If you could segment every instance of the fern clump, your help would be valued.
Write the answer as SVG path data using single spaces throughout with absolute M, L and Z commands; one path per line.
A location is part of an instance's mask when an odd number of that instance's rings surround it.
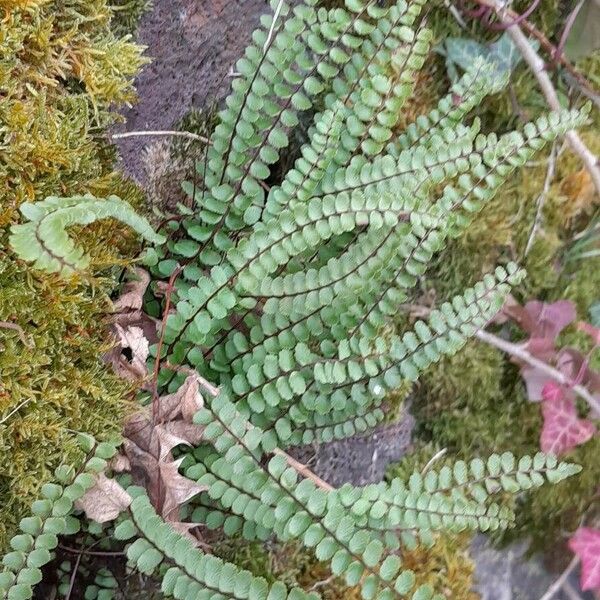
M 502 136 L 481 133 L 479 121 L 464 122 L 471 110 L 505 83 L 492 66 L 477 60 L 433 110 L 396 135 L 395 128 L 429 50 L 431 35 L 420 19 L 424 0 L 398 1 L 388 8 L 360 0 L 346 0 L 346 8 L 318 9 L 314 0 L 306 0 L 293 7 L 274 1 L 277 17 L 266 17 L 236 68 L 232 88 L 198 168 L 199 180 L 183 184 L 192 204 L 169 222 L 169 241 L 146 251 L 145 261 L 153 276 L 154 308 L 162 306 L 161 340 L 151 348 L 154 402 L 202 380 L 206 393 L 202 407 L 194 406 L 193 423 L 201 429 L 202 442 L 178 449 L 180 474 L 198 485 L 187 508 L 171 518 L 190 520 L 175 527 L 162 517 L 147 488 L 128 487 L 129 505 L 116 520 L 114 538 L 126 541 L 129 564 L 146 574 L 160 574 L 163 594 L 177 598 L 298 599 L 318 597 L 316 593 L 267 581 L 206 553 L 181 531 L 193 523 L 249 540 L 295 541 L 313 550 L 348 587 L 358 587 L 364 600 L 402 598 L 430 600 L 437 592 L 402 564 L 401 549 L 434 543 L 438 532 L 491 531 L 506 528 L 515 521 L 505 497 L 573 476 L 580 468 L 541 453 L 516 459 L 510 452 L 464 461 L 374 485 L 331 487 L 294 463 L 284 450 L 291 446 L 346 438 L 373 428 L 386 417 L 386 394 L 414 381 L 433 363 L 454 354 L 497 313 L 512 286 L 525 275 L 513 262 L 499 267 L 398 334 L 395 325 L 399 305 L 408 302 L 434 256 L 466 230 L 475 214 L 491 201 L 502 183 L 549 141 L 586 121 L 586 110 L 552 113 Z M 277 182 L 270 178 L 303 112 L 313 120 L 293 167 Z M 10 600 L 18 599 L 10 573 L 2 581 Z M 132 464 L 137 460 L 130 437 L 124 447 Z

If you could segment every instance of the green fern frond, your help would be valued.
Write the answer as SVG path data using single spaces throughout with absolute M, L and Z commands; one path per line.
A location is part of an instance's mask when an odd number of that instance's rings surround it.
M 33 261 L 36 268 L 49 272 L 56 272 L 66 277 L 89 266 L 90 258 L 82 248 L 78 247 L 68 235 L 67 228 L 74 225 L 88 225 L 98 220 L 109 218 L 114 218 L 128 225 L 149 242 L 160 245 L 164 240 L 163 236 L 156 234 L 147 220 L 141 216 L 126 202 L 115 196 L 111 196 L 105 199 L 99 199 L 87 195 L 67 198 L 49 197 L 42 201 L 34 203 L 25 203 L 20 206 L 20 211 L 30 222 L 23 224 L 13 225 L 11 229 L 10 244 L 13 249 L 22 259 Z

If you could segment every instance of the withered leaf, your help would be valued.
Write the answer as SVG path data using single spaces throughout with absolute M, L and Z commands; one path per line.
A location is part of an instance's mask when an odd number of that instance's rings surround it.
M 122 293 L 118 299 L 113 304 L 116 312 L 123 312 L 129 310 L 138 310 L 142 308 L 144 294 L 151 280 L 149 273 L 140 267 L 134 269 L 134 273 L 136 278 L 131 280 L 124 285 Z
M 102 473 L 96 474 L 96 482 L 94 486 L 86 492 L 82 498 L 76 501 L 75 506 L 79 509 L 83 510 L 88 518 L 99 523 L 103 523 L 116 519 L 120 513 L 130 505 L 132 499 L 128 493 L 113 479 L 108 478 Z
M 161 478 L 164 490 L 161 514 L 165 520 L 175 521 L 179 521 L 178 508 L 194 496 L 199 493 L 206 490 L 206 486 L 200 486 L 195 482 L 180 475 L 178 470 L 183 458 L 170 462 L 161 462 L 159 465 Z

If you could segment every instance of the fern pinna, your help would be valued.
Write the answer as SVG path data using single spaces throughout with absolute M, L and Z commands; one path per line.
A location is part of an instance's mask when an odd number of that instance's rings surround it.
M 325 489 L 293 468 L 281 450 L 286 447 L 343 438 L 368 430 L 384 419 L 386 393 L 411 380 L 443 355 L 454 353 L 500 309 L 508 290 L 524 276 L 514 263 L 503 266 L 399 335 L 394 318 L 436 253 L 467 228 L 474 215 L 492 200 L 498 187 L 548 141 L 585 122 L 586 110 L 552 113 L 502 136 L 480 133 L 477 119 L 466 125 L 463 120 L 484 97 L 505 85 L 494 65 L 476 61 L 433 110 L 399 132 L 401 108 L 413 91 L 415 77 L 430 50 L 431 32 L 421 23 L 424 0 L 399 1 L 388 7 L 361 0 L 346 0 L 346 8 L 318 9 L 315 0 L 306 0 L 293 7 L 274 0 L 275 17 L 265 16 L 243 58 L 235 64 L 235 79 L 198 169 L 198 182 L 183 184 L 194 202 L 170 223 L 170 241 L 148 250 L 144 259 L 152 273 L 165 320 L 161 343 L 151 349 L 160 392 L 171 393 L 179 389 L 191 368 L 219 387 L 219 394 L 208 396 L 193 421 L 205 427 L 201 446 L 182 450 L 182 472 L 206 489 L 190 502 L 191 521 L 249 539 L 300 540 L 351 586 L 360 586 L 363 598 L 429 600 L 436 591 L 416 584 L 413 572 L 403 569 L 397 551 L 401 544 L 427 543 L 437 530 L 494 529 L 508 526 L 514 516 L 498 494 L 514 493 L 571 476 L 578 468 L 541 454 L 516 461 L 509 453 L 414 475 L 406 482 Z M 114 530 L 117 539 L 134 540 L 126 551 L 131 563 L 146 573 L 161 570 L 164 594 L 178 598 L 293 599 L 317 596 L 265 581 L 192 547 L 191 542 L 158 516 L 143 489 L 129 489 L 135 499 Z M 274 183 L 277 162 L 290 145 L 290 133 L 300 125 L 300 113 L 311 114 L 312 122 L 293 167 Z M 2 585 L 16 579 L 5 574 Z M 168 300 L 162 298 L 168 280 Z

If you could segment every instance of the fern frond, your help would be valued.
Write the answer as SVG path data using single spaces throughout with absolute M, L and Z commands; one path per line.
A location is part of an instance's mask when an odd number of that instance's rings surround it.
M 82 248 L 78 247 L 68 235 L 67 228 L 73 225 L 88 225 L 98 220 L 109 218 L 114 218 L 128 225 L 149 242 L 159 244 L 164 241 L 164 237 L 156 233 L 146 219 L 136 213 L 128 203 L 115 196 L 111 196 L 105 199 L 98 199 L 91 196 L 78 196 L 69 198 L 49 197 L 42 201 L 34 203 L 25 203 L 20 206 L 20 211 L 30 222 L 13 226 L 11 230 L 10 243 L 14 251 L 25 260 L 33 261 L 36 268 L 50 272 L 56 272 L 66 276 L 85 269 L 90 264 L 90 258 Z

